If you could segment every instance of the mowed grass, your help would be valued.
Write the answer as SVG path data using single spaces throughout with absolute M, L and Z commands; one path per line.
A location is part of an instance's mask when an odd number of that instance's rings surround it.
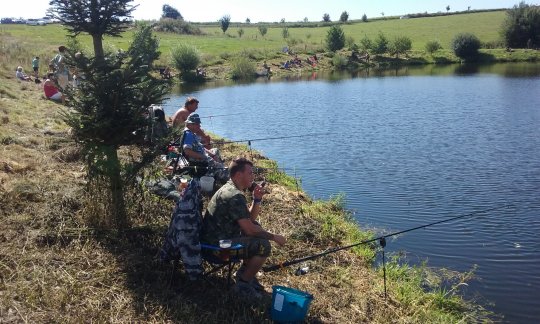
M 289 39 L 283 39 L 282 30 L 285 25 L 277 24 L 268 25 L 268 31 L 264 38 L 260 35 L 257 24 L 240 24 L 232 23 L 227 32 L 223 33 L 218 25 L 201 25 L 201 30 L 206 34 L 201 36 L 181 35 L 166 33 L 156 33 L 160 41 L 160 49 L 162 53 L 161 62 L 168 62 L 170 58 L 170 50 L 179 43 L 188 43 L 197 47 L 204 56 L 215 57 L 225 56 L 248 49 L 260 51 L 264 55 L 270 56 L 291 43 L 295 43 L 294 48 L 301 52 L 323 50 L 327 32 L 330 27 L 310 27 L 289 28 Z M 390 40 L 397 36 L 406 36 L 411 38 L 413 51 L 422 51 L 427 41 L 436 40 L 447 50 L 454 35 L 463 32 L 469 32 L 474 34 L 484 43 L 496 42 L 500 41 L 500 29 L 505 17 L 505 11 L 496 11 L 435 17 L 408 19 L 376 20 L 365 23 L 359 22 L 343 25 L 346 37 L 351 37 L 357 44 L 364 36 L 373 39 L 382 31 Z M 58 24 L 44 26 L 0 25 L 0 34 L 17 38 L 21 42 L 33 46 L 37 52 L 44 52 L 53 55 L 57 46 L 66 42 L 67 31 Z M 133 30 L 129 30 L 121 37 L 105 37 L 105 43 L 107 48 L 127 49 L 132 38 Z M 84 46 L 91 50 L 91 38 L 86 35 L 82 35 L 78 38 Z M 240 38 L 237 33 L 241 27 L 244 31 L 244 35 Z M 31 58 L 25 58 L 28 62 Z

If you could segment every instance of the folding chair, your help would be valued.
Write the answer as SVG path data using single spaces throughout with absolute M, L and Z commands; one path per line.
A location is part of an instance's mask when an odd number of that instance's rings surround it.
M 227 270 L 227 288 L 231 285 L 232 272 L 236 265 L 244 260 L 239 256 L 239 251 L 243 248 L 242 244 L 238 243 L 230 247 L 228 253 L 229 254 L 227 258 L 224 258 L 224 256 L 227 252 L 226 250 L 217 246 L 204 243 L 201 243 L 201 252 L 202 260 L 210 265 L 211 269 L 203 273 L 203 278 L 224 268 L 228 269 Z

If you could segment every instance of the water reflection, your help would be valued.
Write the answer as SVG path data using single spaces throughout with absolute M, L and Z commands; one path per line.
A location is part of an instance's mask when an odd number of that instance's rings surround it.
M 323 80 L 333 82 L 349 79 L 359 78 L 386 77 L 426 76 L 473 75 L 478 73 L 499 75 L 507 77 L 531 77 L 540 75 L 540 63 L 534 63 L 521 62 L 517 63 L 479 64 L 436 64 L 414 65 L 386 68 L 368 68 L 352 72 L 346 71 L 306 71 L 280 77 L 262 77 L 249 81 L 237 82 L 230 80 L 221 80 L 211 81 L 200 84 L 181 84 L 172 91 L 176 94 L 191 94 L 206 89 L 251 84 L 266 84 L 274 82 L 290 82 Z

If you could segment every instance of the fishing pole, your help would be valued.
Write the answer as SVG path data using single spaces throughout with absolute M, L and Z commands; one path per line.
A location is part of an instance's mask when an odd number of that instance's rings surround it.
M 386 243 L 385 239 L 390 237 L 409 232 L 420 229 L 425 228 L 459 219 L 472 216 L 479 214 L 497 210 L 511 207 L 511 204 L 505 205 L 483 210 L 445 219 L 427 224 L 388 234 L 384 235 L 371 239 L 355 243 L 350 245 L 339 247 L 334 248 L 317 254 L 272 265 L 263 267 L 262 270 L 266 272 L 274 271 L 288 266 L 311 260 L 333 253 L 361 245 L 377 241 Z
M 211 144 L 225 144 L 236 143 L 247 142 L 249 143 L 255 141 L 259 141 L 274 140 L 281 139 L 296 138 L 312 136 L 331 135 L 336 135 L 336 133 L 309 133 L 311 134 L 293 135 L 290 136 L 272 137 L 265 138 L 249 139 L 229 141 L 220 142 L 222 141 L 215 142 L 211 142 Z
M 207 118 L 222 117 L 229 116 L 240 115 L 243 113 L 234 113 L 230 114 L 224 114 L 216 115 L 202 116 L 199 118 Z

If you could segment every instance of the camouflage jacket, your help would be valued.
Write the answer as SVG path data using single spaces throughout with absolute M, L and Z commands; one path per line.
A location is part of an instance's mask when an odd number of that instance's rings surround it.
M 204 217 L 201 235 L 201 242 L 217 245 L 220 239 L 229 239 L 241 236 L 241 229 L 238 223 L 239 219 L 250 219 L 250 214 L 247 205 L 247 200 L 243 193 L 237 189 L 231 179 L 214 194 L 209 203 Z

